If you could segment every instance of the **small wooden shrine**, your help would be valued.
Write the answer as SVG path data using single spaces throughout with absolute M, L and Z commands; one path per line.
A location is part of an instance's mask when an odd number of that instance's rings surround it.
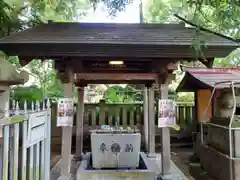
M 206 112 L 206 117 L 202 117 L 208 105 L 209 101 L 211 97 L 212 90 L 214 86 L 215 83 L 224 81 L 235 80 L 239 80 L 240 78 L 240 69 L 238 68 L 208 68 L 186 67 L 182 67 L 182 69 L 185 73 L 185 74 L 176 91 L 179 92 L 194 92 L 195 109 L 196 115 L 196 122 L 200 122 L 203 119 L 211 119 L 214 109 L 214 102 L 210 102 L 210 105 Z

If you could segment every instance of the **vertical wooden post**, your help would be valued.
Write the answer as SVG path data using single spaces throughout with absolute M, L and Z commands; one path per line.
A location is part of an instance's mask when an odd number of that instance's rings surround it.
M 106 105 L 105 107 L 105 100 L 100 100 L 99 105 L 99 110 L 100 108 L 99 113 L 99 125 L 102 125 L 106 123 L 105 121 L 106 117 L 105 115 L 106 115 L 105 111 L 106 107 L 105 109 Z
M 155 119 L 154 102 L 154 89 L 152 86 L 150 89 L 149 87 L 148 102 L 148 109 L 149 113 L 148 111 L 149 128 L 149 157 L 155 157 Z
M 144 109 L 144 136 L 145 148 L 147 151 L 148 152 L 149 152 L 148 145 L 149 128 L 148 123 L 149 123 L 148 116 L 148 87 L 145 87 L 144 90 L 144 105 L 143 103 Z
M 171 155 L 170 138 L 170 129 L 167 127 L 163 127 L 161 131 L 161 141 L 162 147 L 161 151 L 162 161 L 162 174 L 164 175 L 168 175 L 169 172 L 171 167 Z M 161 85 L 161 99 L 168 99 L 168 81 L 166 81 L 166 83 Z
M 80 87 L 78 90 L 78 98 L 77 111 L 76 130 L 76 151 L 75 158 L 81 158 L 82 153 L 83 149 L 83 125 L 84 109 L 84 87 Z
M 26 118 L 23 123 L 22 138 L 22 142 L 23 140 L 22 145 L 23 143 L 22 152 L 22 162 L 21 167 L 22 165 L 21 176 L 21 180 L 26 180 L 27 178 L 27 136 L 28 126 L 28 122 Z M 24 101 L 24 113 L 27 117 L 28 112 L 27 111 L 27 101 Z
M 70 175 L 71 161 L 71 156 L 72 138 L 72 127 L 70 126 L 65 126 L 67 127 L 62 127 L 62 150 L 61 157 L 62 155 L 61 164 L 61 179 L 68 179 Z M 64 84 L 64 97 L 69 98 L 73 98 L 74 94 L 74 90 L 73 77 L 74 79 L 73 73 L 70 68 L 69 70 L 68 68 L 68 74 L 69 82 Z
M 10 88 L 7 88 L 7 86 L 5 91 L 1 93 L 0 100 L 0 110 L 1 110 L 6 113 L 6 104 L 7 102 L 9 107 Z M 4 136 L 3 135 L 3 128 L 0 128 L 0 137 Z M 7 110 L 8 112 L 9 114 L 9 109 Z

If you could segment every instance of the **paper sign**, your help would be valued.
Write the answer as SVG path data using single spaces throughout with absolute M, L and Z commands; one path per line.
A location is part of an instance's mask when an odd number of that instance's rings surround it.
M 175 103 L 171 100 L 159 100 L 158 119 L 158 127 L 173 127 L 171 126 L 176 125 L 176 108 Z
M 74 111 L 73 111 L 74 106 L 73 99 L 71 98 L 62 98 L 58 100 L 57 117 L 57 124 L 58 128 L 60 126 L 73 126 L 73 117 Z

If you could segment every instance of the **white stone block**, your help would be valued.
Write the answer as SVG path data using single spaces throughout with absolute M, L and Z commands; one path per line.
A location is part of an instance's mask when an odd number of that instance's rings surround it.
M 92 164 L 93 168 L 134 168 L 138 167 L 139 163 L 140 144 L 141 142 L 141 134 L 139 133 L 125 133 L 121 134 L 121 133 L 117 134 L 107 133 L 102 134 L 96 133 L 92 133 L 91 136 Z

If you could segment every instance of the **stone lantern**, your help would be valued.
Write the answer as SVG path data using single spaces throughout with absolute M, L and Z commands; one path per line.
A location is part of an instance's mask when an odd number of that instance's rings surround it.
M 3 117 L 5 112 L 8 111 L 9 102 L 10 92 L 10 88 L 12 85 L 16 85 L 23 84 L 27 82 L 29 78 L 29 74 L 25 71 L 17 72 L 16 68 L 8 61 L 3 58 L 0 58 L 0 115 L 1 113 L 0 117 Z

